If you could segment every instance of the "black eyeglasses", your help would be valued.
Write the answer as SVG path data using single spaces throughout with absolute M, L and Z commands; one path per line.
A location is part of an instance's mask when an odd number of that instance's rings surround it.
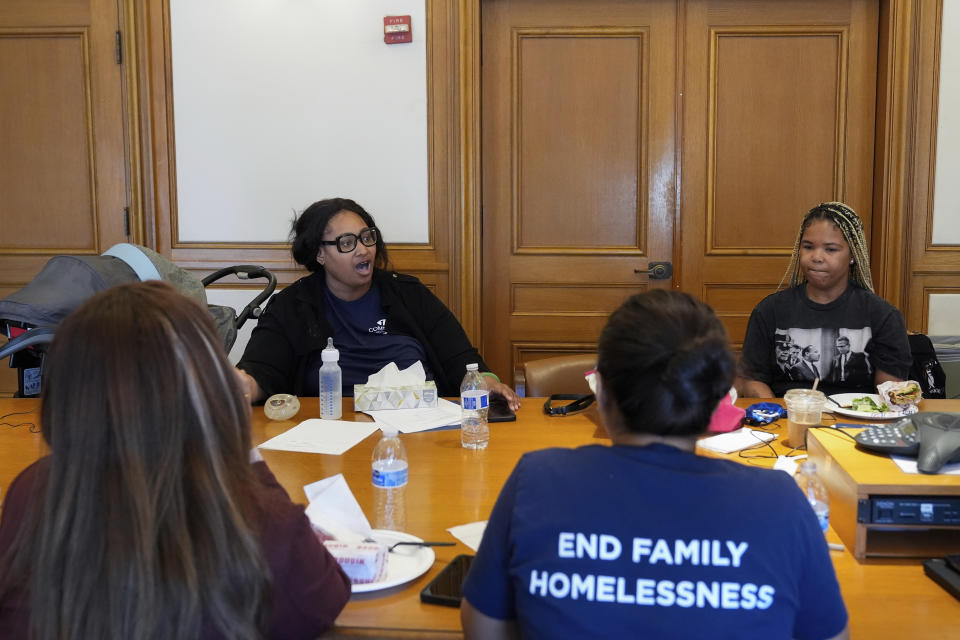
M 333 240 L 321 240 L 320 245 L 336 245 L 339 253 L 349 253 L 355 250 L 358 239 L 363 245 L 368 247 L 373 246 L 378 242 L 378 230 L 374 227 L 368 227 L 361 230 L 359 234 L 349 233 L 345 233 L 338 236 Z

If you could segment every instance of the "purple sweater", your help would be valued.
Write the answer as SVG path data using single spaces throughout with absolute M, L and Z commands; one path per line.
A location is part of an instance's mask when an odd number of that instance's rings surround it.
M 264 462 L 256 462 L 251 466 L 260 485 L 257 498 L 262 518 L 258 525 L 264 555 L 272 575 L 273 586 L 271 618 L 267 637 L 276 639 L 313 638 L 320 635 L 332 625 L 350 597 L 351 589 L 349 580 L 335 560 L 317 539 L 301 506 L 295 505 Z M 40 459 L 22 472 L 10 486 L 4 500 L 0 531 L 0 555 L 10 546 L 20 526 L 37 477 L 48 469 L 51 460 L 49 456 Z M 19 592 L 0 602 L 0 640 L 28 637 L 29 617 L 28 600 L 25 593 Z M 216 638 L 220 636 L 205 622 L 201 638 Z

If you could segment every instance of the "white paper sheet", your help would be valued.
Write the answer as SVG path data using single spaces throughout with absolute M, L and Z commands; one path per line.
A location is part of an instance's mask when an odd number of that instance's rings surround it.
M 413 433 L 451 425 L 458 425 L 461 421 L 461 410 L 459 405 L 444 399 L 440 397 L 437 408 L 399 409 L 376 411 L 364 411 L 367 415 L 371 416 L 377 424 L 391 426 L 404 433 Z
M 476 552 L 480 544 L 484 530 L 488 521 L 479 521 L 462 525 L 457 525 L 446 530 L 458 539 L 475 552 Z
M 363 422 L 355 422 L 336 420 L 308 419 L 285 432 L 259 445 L 258 448 L 324 454 L 341 455 L 379 429 L 377 423 Z
M 338 474 L 304 486 L 304 491 L 309 503 L 305 513 L 313 524 L 334 536 L 337 540 L 358 543 L 372 536 L 372 529 L 369 522 L 342 474 Z
M 734 431 L 698 440 L 696 446 L 723 454 L 731 453 L 755 446 L 764 442 L 768 442 L 776 438 L 775 434 L 758 430 L 753 430 L 746 427 Z
M 915 458 L 907 458 L 891 454 L 890 459 L 900 468 L 902 472 L 910 474 L 918 474 L 917 461 Z M 936 473 L 939 475 L 960 475 L 960 462 L 945 465 Z

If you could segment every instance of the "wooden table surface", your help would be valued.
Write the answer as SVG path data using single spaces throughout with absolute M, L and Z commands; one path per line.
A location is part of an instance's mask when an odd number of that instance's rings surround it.
M 523 452 L 551 446 L 571 447 L 589 443 L 608 442 L 592 420 L 582 414 L 554 419 L 541 414 L 542 400 L 526 399 L 515 423 L 492 423 L 490 447 L 479 452 L 461 448 L 457 429 L 400 435 L 408 451 L 410 469 L 406 498 L 406 531 L 428 540 L 456 540 L 445 530 L 452 526 L 486 519 L 504 481 Z M 861 564 L 847 550 L 831 552 L 849 613 L 852 638 L 954 638 L 960 628 L 960 603 L 924 575 L 922 567 L 914 562 L 877 561 Z M 420 603 L 419 592 L 436 573 L 457 554 L 473 552 L 459 542 L 455 547 L 436 547 L 437 562 L 425 575 L 407 584 L 384 591 L 354 595 L 329 637 L 351 636 L 461 638 L 458 609 Z M 373 499 L 370 477 L 371 452 L 379 437 L 377 432 L 340 457 L 264 450 L 264 458 L 295 501 L 305 502 L 302 485 L 342 472 L 363 509 L 371 514 Z M 41 436 L 26 423 L 12 428 L 11 424 L 39 421 L 36 400 L 0 399 L 0 416 L 16 410 L 31 413 L 0 418 L 0 490 L 6 489 L 13 477 L 45 451 Z M 254 408 L 253 441 L 258 444 L 294 426 L 300 420 L 317 416 L 317 399 L 305 399 L 295 421 L 270 422 L 259 407 Z M 960 412 L 960 401 L 924 401 L 920 409 Z M 780 436 L 772 445 L 780 454 L 788 450 L 778 442 L 785 436 L 787 422 L 783 419 L 769 428 Z M 743 459 L 734 454 L 729 457 L 748 464 L 772 467 L 772 458 Z M 344 419 L 368 419 L 345 410 Z M 742 398 L 737 404 L 747 406 L 752 400 Z M 828 539 L 840 542 L 832 530 Z M 829 424 L 833 418 L 825 413 L 824 422 Z M 764 454 L 760 448 L 747 454 Z

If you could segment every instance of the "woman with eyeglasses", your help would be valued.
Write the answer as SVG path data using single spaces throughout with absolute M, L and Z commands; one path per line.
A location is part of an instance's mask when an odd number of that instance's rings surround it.
M 452 312 L 415 277 L 388 270 L 388 251 L 371 215 L 352 199 L 334 198 L 314 202 L 294 221 L 292 251 L 295 261 L 312 272 L 275 295 L 255 327 L 238 367 L 248 374 L 248 387 L 252 401 L 260 401 L 276 393 L 289 393 L 301 396 L 317 396 L 322 350 L 331 336 L 340 354 L 344 396 L 351 396 L 354 384 L 366 383 L 368 376 L 393 361 L 402 369 L 420 360 L 442 396 L 459 396 L 459 385 L 468 363 L 476 362 L 486 375 L 490 391 L 504 396 L 514 411 L 521 404 L 514 391 L 490 372 Z

